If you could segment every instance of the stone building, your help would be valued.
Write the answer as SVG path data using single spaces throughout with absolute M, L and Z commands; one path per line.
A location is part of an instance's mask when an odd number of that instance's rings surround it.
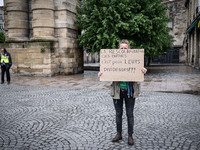
M 185 0 L 185 6 L 187 9 L 187 31 L 186 29 L 187 37 L 186 43 L 187 57 L 188 55 L 187 60 L 188 65 L 192 66 L 198 69 L 200 68 L 200 0 Z
M 76 8 L 79 4 L 79 0 L 4 0 L 5 25 L 6 43 L 0 46 L 6 48 L 11 53 L 13 61 L 12 72 L 25 75 L 34 75 L 51 76 L 57 74 L 74 74 L 83 72 L 83 53 L 81 49 L 78 44 L 77 37 L 79 33 L 75 22 L 76 20 Z
M 170 18 L 170 22 L 167 25 L 170 30 L 170 34 L 174 37 L 173 48 L 173 49 L 168 52 L 166 57 L 168 58 L 166 61 L 170 62 L 174 63 L 172 62 L 179 63 L 177 62 L 183 63 L 185 62 L 186 56 L 186 51 L 183 46 L 183 44 L 186 34 L 185 35 L 186 25 L 186 9 L 184 5 L 184 1 L 186 0 L 163 0 L 163 3 L 167 5 L 168 5 L 169 9 L 167 13 Z

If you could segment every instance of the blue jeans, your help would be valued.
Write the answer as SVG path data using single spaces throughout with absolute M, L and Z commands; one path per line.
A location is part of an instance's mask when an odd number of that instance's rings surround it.
M 128 125 L 128 132 L 129 134 L 133 134 L 134 117 L 133 113 L 135 102 L 135 98 L 129 97 L 127 95 L 127 91 L 121 91 L 120 89 L 120 99 L 113 99 L 115 109 L 116 113 L 116 122 L 117 132 L 122 132 L 122 123 L 123 107 L 123 101 L 125 100 L 126 113 L 127 117 Z

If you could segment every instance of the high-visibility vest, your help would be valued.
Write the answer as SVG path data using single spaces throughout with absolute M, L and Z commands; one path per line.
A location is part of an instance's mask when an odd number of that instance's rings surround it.
M 2 53 L 1 56 L 1 63 L 5 62 L 3 63 L 9 63 L 9 56 L 4 56 Z

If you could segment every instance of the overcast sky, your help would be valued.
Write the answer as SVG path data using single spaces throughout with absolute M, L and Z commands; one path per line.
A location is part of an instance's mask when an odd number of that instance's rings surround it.
M 3 0 L 0 0 L 0 6 L 3 6 Z

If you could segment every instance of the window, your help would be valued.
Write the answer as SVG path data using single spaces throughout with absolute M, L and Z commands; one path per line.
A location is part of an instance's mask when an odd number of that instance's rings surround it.
M 4 25 L 2 24 L 0 24 L 0 30 L 4 30 Z

